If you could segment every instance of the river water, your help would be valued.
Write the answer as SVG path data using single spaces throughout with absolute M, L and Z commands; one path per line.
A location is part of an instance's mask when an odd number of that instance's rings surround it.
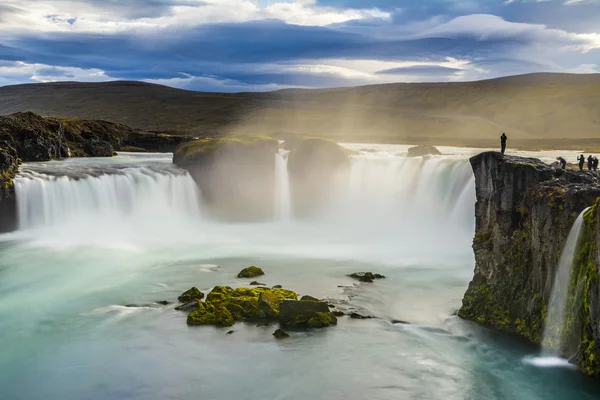
M 474 260 L 472 253 L 474 186 L 468 158 L 476 149 L 440 148 L 445 155 L 422 159 L 406 159 L 406 146 L 348 145 L 362 153 L 353 157 L 349 182 L 313 220 L 295 221 L 290 211 L 285 152 L 276 159 L 276 219 L 268 223 L 226 224 L 213 221 L 203 208 L 198 190 L 189 176 L 171 164 L 171 154 L 124 154 L 108 159 L 76 159 L 23 165 L 17 183 L 20 230 L 0 237 L 0 398 L 8 399 L 386 399 L 600 399 L 600 386 L 571 368 L 534 365 L 526 361 L 540 352 L 536 347 L 454 317 L 473 272 Z M 316 331 L 292 331 L 290 338 L 279 342 L 270 335 L 277 328 L 242 324 L 226 329 L 186 326 L 184 314 L 153 302 L 161 300 L 175 301 L 179 294 L 193 285 L 208 292 L 214 285 L 247 286 L 248 281 L 234 278 L 239 270 L 255 263 L 267 272 L 260 280 L 269 285 L 281 284 L 300 293 L 325 298 L 376 317 L 368 321 L 340 317 L 338 326 Z M 359 271 L 374 271 L 388 277 L 373 284 L 358 284 L 344 275 Z M 550 152 L 533 154 L 550 162 L 556 156 Z

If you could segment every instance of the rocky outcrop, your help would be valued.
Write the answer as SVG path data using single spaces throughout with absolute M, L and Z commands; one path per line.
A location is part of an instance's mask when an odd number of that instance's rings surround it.
M 204 202 L 211 209 L 212 215 L 222 219 L 241 221 L 272 219 L 274 214 L 275 168 L 275 157 L 279 147 L 279 142 L 272 138 L 261 136 L 235 136 L 223 138 L 201 139 L 180 145 L 174 155 L 174 163 L 188 171 L 199 186 Z
M 264 273 L 262 269 L 258 267 L 254 266 L 250 266 L 250 267 L 245 268 L 238 273 L 237 277 L 240 278 L 252 278 L 264 275 Z M 256 282 L 255 285 L 261 285 L 260 283 Z
M 288 167 L 293 211 L 296 216 L 301 217 L 311 216 L 318 212 L 327 201 L 335 190 L 338 184 L 346 181 L 349 163 L 348 152 L 336 142 L 328 139 L 308 137 L 297 137 L 285 141 L 285 148 L 290 150 L 288 157 Z
M 442 154 L 435 146 L 420 145 L 408 149 L 408 153 L 407 156 L 410 157 L 420 157 L 428 155 L 440 155 Z
M 473 245 L 476 263 L 474 276 L 464 297 L 459 316 L 496 329 L 520 335 L 535 343 L 541 343 L 548 305 L 560 257 L 568 234 L 575 220 L 582 211 L 595 203 L 600 194 L 598 175 L 589 172 L 557 171 L 537 159 L 505 156 L 495 152 L 488 152 L 472 157 L 471 164 L 475 175 L 477 203 L 475 207 L 476 229 Z M 600 369 L 586 366 L 599 356 L 595 343 L 600 343 L 600 335 L 598 331 L 599 288 L 597 279 L 600 256 L 591 246 L 599 240 L 598 227 L 588 222 L 588 231 L 582 251 L 587 253 L 579 257 L 580 266 L 573 271 L 571 290 L 577 291 L 570 303 L 570 311 L 561 352 L 566 356 L 578 355 L 577 363 L 588 375 L 599 375 Z
M 15 192 L 13 180 L 18 170 L 18 160 L 16 151 L 10 142 L 1 140 L 0 143 L 0 233 L 11 231 L 16 228 L 16 205 Z

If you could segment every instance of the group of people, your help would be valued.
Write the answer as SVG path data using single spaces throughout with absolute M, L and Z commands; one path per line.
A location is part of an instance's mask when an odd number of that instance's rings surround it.
M 599 160 L 597 157 L 590 155 L 587 158 L 587 167 L 589 171 L 598 171 Z M 507 137 L 503 132 L 500 138 L 501 142 L 501 154 L 504 155 L 506 149 Z M 584 166 L 586 162 L 586 157 L 582 153 L 577 159 L 580 171 L 583 171 Z M 557 157 L 558 162 L 559 162 L 562 169 L 566 169 L 567 161 L 562 157 Z
M 597 157 L 590 155 L 589 155 L 587 159 L 587 164 L 588 170 L 592 171 L 590 170 L 596 171 L 598 168 L 599 161 Z M 580 171 L 582 171 L 585 163 L 586 161 L 584 154 L 581 154 L 577 159 L 579 162 L 579 167 Z

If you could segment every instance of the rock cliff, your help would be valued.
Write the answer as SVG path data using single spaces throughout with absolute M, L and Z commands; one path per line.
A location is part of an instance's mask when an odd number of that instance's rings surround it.
M 595 204 L 600 195 L 599 176 L 591 172 L 557 171 L 537 159 L 506 156 L 487 151 L 470 159 L 476 182 L 476 232 L 473 244 L 476 263 L 474 276 L 464 297 L 459 316 L 496 329 L 517 334 L 535 343 L 541 343 L 548 305 L 560 257 L 568 234 L 575 220 L 582 211 Z M 596 244 L 600 239 L 597 214 L 600 210 L 598 206 L 587 213 L 583 243 L 573 271 L 562 344 L 560 351 L 564 356 L 571 357 L 589 375 L 600 376 L 597 359 L 600 355 L 596 343 L 600 344 L 599 316 L 600 300 L 600 287 L 598 283 L 598 267 L 600 259 Z

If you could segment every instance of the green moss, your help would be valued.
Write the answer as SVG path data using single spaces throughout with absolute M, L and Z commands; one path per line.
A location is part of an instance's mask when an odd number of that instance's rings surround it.
M 179 145 L 176 150 L 174 156 L 174 161 L 180 165 L 185 165 L 216 156 L 227 151 L 236 151 L 241 150 L 247 152 L 263 151 L 275 154 L 279 147 L 279 142 L 275 139 L 262 135 L 242 135 L 238 136 L 234 136 L 215 138 L 209 138 L 196 140 Z
M 310 318 L 308 322 L 308 326 L 312 328 L 321 328 L 337 324 L 337 318 L 330 312 L 324 313 L 326 312 L 319 312 Z
M 235 322 L 229 310 L 221 305 L 205 304 L 201 308 L 190 313 L 187 318 L 187 324 L 191 326 L 198 325 L 211 325 L 222 326 L 224 327 L 233 325 Z
M 178 298 L 178 300 L 182 303 L 186 303 L 196 299 L 200 299 L 204 298 L 204 293 L 201 292 L 198 288 L 194 287 L 192 287 L 192 288 L 181 294 Z
M 258 267 L 254 266 L 249 266 L 251 267 L 246 268 L 239 272 L 240 273 L 236 276 L 239 278 L 253 278 L 255 277 L 264 275 L 264 273 L 262 269 Z

